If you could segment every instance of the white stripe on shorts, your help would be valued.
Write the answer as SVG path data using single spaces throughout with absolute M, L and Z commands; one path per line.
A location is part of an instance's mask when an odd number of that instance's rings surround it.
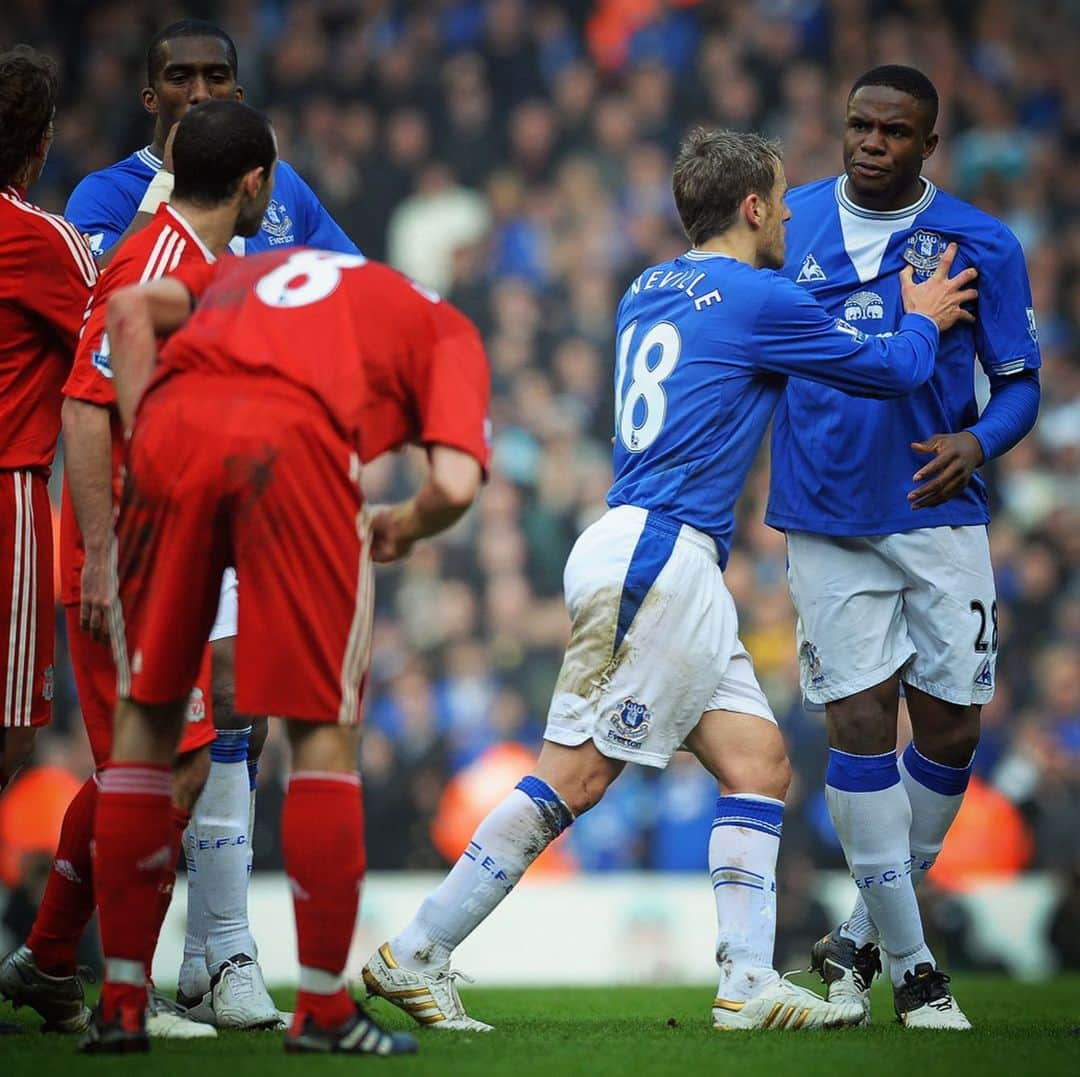
M 28 471 L 11 472 L 15 492 L 14 547 L 12 570 L 12 594 L 9 623 L 3 727 L 22 727 L 31 725 L 34 670 L 34 651 L 36 640 L 36 536 L 34 529 L 32 498 L 32 474 Z
M 371 626 L 373 614 L 373 570 L 370 554 L 370 531 L 366 509 L 362 508 L 356 519 L 361 541 L 355 609 L 341 669 L 341 701 L 338 719 L 339 724 L 352 725 L 357 723 L 358 695 L 361 681 L 370 659 L 371 641 Z M 350 478 L 359 485 L 360 469 L 358 456 L 352 454 L 350 460 Z

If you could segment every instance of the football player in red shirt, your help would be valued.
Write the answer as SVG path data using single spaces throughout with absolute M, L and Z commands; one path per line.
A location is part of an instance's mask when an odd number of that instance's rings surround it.
M 95 829 L 97 886 L 107 967 L 101 1002 L 82 1045 L 88 1051 L 146 1050 L 144 961 L 154 941 L 150 915 L 169 842 L 169 771 L 224 570 L 233 565 L 246 583 L 236 647 L 236 708 L 286 717 L 293 770 L 283 810 L 282 845 L 296 912 L 300 973 L 296 1015 L 286 1040 L 286 1050 L 386 1054 L 415 1050 L 413 1038 L 382 1031 L 349 997 L 343 976 L 364 872 L 362 805 L 356 765 L 360 697 L 369 652 L 372 609 L 371 563 L 404 557 L 416 541 L 449 527 L 472 504 L 487 460 L 488 371 L 478 332 L 464 315 L 386 267 L 349 254 L 295 249 L 179 270 L 175 277 L 118 292 L 109 302 L 107 319 L 119 412 L 129 425 L 137 408 L 119 517 L 119 612 L 112 638 L 120 677 L 112 761 L 102 778 Z M 415 497 L 366 517 L 359 482 L 361 460 L 414 440 L 428 446 L 429 471 Z M 173 333 L 157 359 L 156 335 Z
M 70 367 L 83 315 L 97 272 L 83 237 L 68 222 L 25 201 L 27 189 L 39 176 L 51 146 L 58 83 L 55 62 L 23 44 L 0 55 L 0 671 L 0 791 L 31 752 L 35 729 L 47 723 L 52 713 L 54 637 L 52 523 L 47 484 L 60 427 L 61 387 Z
M 70 376 L 63 388 L 66 461 L 65 508 L 61 524 L 61 596 L 66 608 L 69 646 L 84 720 L 96 766 L 102 767 L 110 756 L 117 673 L 108 641 L 109 621 L 115 621 L 113 525 L 124 452 L 123 430 L 116 409 L 105 315 L 108 298 L 122 287 L 162 277 L 182 266 L 209 266 L 226 251 L 234 225 L 241 236 L 258 228 L 272 184 L 276 153 L 272 131 L 264 117 L 236 102 L 192 109 L 176 133 L 177 194 L 159 208 L 150 225 L 127 240 L 101 277 L 88 308 Z M 48 1028 L 81 1032 L 89 1017 L 76 976 L 77 945 L 95 907 L 90 847 L 99 779 L 92 775 L 68 807 L 46 891 L 27 943 L 0 960 L 0 995 L 38 1010 Z M 210 766 L 209 746 L 216 736 L 210 709 L 210 653 L 207 647 L 189 703 L 173 776 L 173 853 L 159 892 L 158 927 L 168 909 L 181 838 Z M 177 1038 L 214 1037 L 213 1027 L 182 1019 L 170 1005 L 154 1005 L 149 1034 Z M 221 193 L 235 189 L 239 195 L 236 211 L 219 206 Z M 262 1027 L 279 1027 L 279 1015 L 268 998 Z

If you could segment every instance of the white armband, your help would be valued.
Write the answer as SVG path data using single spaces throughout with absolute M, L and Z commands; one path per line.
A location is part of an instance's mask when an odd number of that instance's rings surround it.
M 163 169 L 157 172 L 151 180 L 138 207 L 138 212 L 154 214 L 162 203 L 168 201 L 173 190 L 175 179 L 174 174 Z

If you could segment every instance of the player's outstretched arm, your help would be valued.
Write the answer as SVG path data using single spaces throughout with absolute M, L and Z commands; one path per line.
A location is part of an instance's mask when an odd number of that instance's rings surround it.
M 475 498 L 482 482 L 482 470 L 478 461 L 470 454 L 444 445 L 431 445 L 428 450 L 429 467 L 424 483 L 413 497 L 404 502 L 376 509 L 371 521 L 372 559 L 377 562 L 390 562 L 406 556 L 417 541 L 447 529 L 465 513 Z
M 178 280 L 168 278 L 121 289 L 109 299 L 106 311 L 106 328 L 111 344 L 111 358 L 118 408 L 126 431 L 131 428 L 139 400 L 151 377 L 157 359 L 157 337 L 173 332 L 186 322 L 192 311 L 192 297 L 187 287 Z
M 112 447 L 109 408 L 68 396 L 62 407 L 65 471 L 75 513 L 85 552 L 80 591 L 80 628 L 98 641 L 107 638 L 110 610 L 115 599 L 111 568 L 111 551 L 113 532 L 112 467 Z

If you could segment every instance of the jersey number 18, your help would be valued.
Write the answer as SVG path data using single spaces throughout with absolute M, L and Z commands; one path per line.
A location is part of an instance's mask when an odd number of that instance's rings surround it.
M 615 413 L 617 437 L 628 452 L 640 452 L 652 445 L 660 434 L 666 417 L 667 399 L 662 383 L 672 374 L 681 354 L 681 338 L 676 327 L 668 322 L 658 322 L 645 332 L 633 353 L 632 364 L 630 355 L 638 322 L 634 321 L 625 328 L 619 338 L 617 356 Z M 630 384 L 624 388 L 628 363 L 630 367 Z M 659 355 L 651 366 L 649 361 L 655 351 Z

